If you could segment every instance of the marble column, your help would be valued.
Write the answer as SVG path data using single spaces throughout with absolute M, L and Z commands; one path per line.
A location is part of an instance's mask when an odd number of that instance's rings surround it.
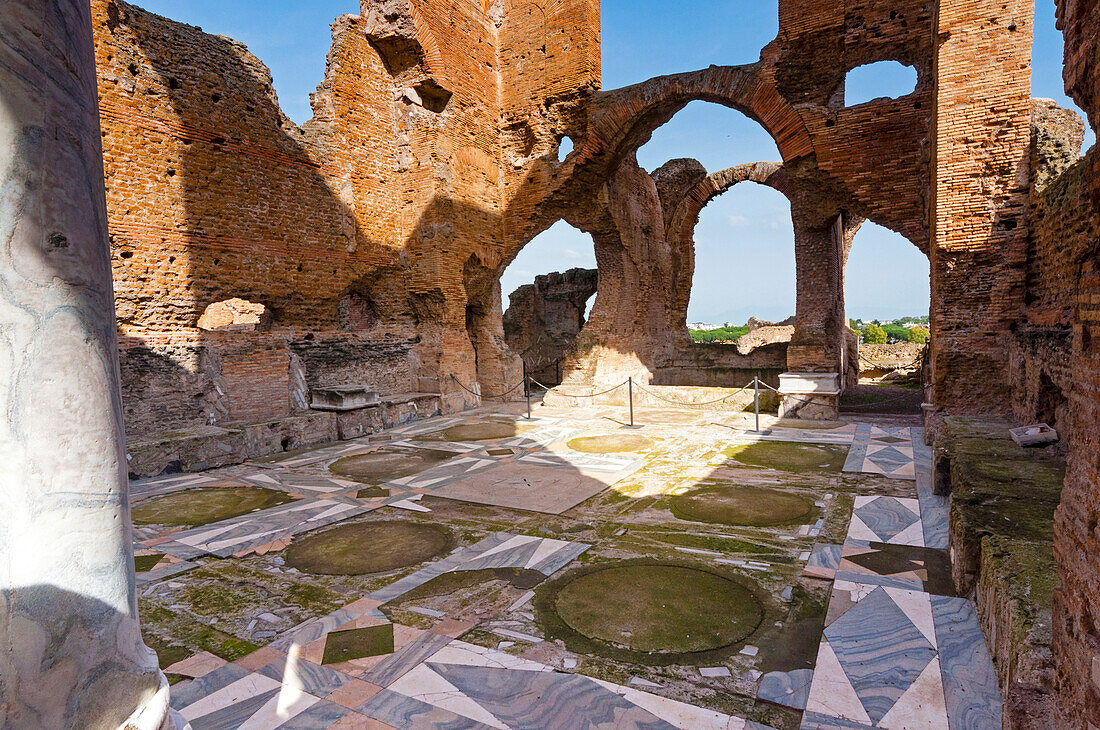
M 89 0 L 4 0 L 0 6 L 0 407 L 0 651 L 0 726 L 9 730 L 56 728 L 126 728 L 136 730 L 170 727 L 167 685 L 139 631 L 127 493 L 127 484 L 91 20 Z

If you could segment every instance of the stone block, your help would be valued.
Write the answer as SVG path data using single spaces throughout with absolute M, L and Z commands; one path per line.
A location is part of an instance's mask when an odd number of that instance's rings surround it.
M 345 386 L 318 388 L 313 388 L 311 395 L 311 406 L 312 410 L 346 412 L 379 405 L 381 401 L 379 395 L 366 385 L 351 385 Z
M 1059 432 L 1044 423 L 1012 429 L 1009 432 L 1014 442 L 1022 447 L 1037 447 L 1046 446 L 1059 441 Z

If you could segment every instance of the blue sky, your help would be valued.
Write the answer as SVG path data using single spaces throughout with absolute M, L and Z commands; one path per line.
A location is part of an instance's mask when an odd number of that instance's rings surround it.
M 711 203 L 702 214 L 696 237 L 697 264 L 689 320 L 742 323 L 751 315 L 780 320 L 794 312 L 793 236 L 786 199 L 770 189 L 743 184 Z M 687 4 L 655 0 L 603 0 L 603 56 L 604 88 L 616 88 L 658 75 L 698 69 L 713 64 L 736 64 L 757 61 L 760 49 L 777 36 L 777 0 L 695 0 Z M 356 0 L 140 0 L 136 3 L 152 11 L 243 42 L 270 67 L 284 111 L 299 124 L 311 116 L 308 97 L 322 79 L 326 54 L 331 43 L 330 22 L 340 14 L 359 12 Z M 850 317 L 885 319 L 928 312 L 928 266 L 926 258 L 899 235 L 867 223 L 856 239 L 847 270 L 847 306 Z M 659 131 L 638 154 L 640 164 L 651 171 L 673 157 L 695 157 L 711 171 L 746 162 L 780 159 L 774 143 L 760 127 L 735 111 L 704 103 L 693 103 Z M 505 296 L 538 274 L 574 266 L 595 267 L 591 239 L 560 222 L 526 247 L 501 280 Z M 1038 0 L 1032 94 L 1073 106 L 1064 95 L 1061 78 L 1062 40 L 1054 25 L 1054 0 Z M 908 69 L 877 68 L 866 71 L 858 89 L 849 88 L 849 101 L 905 93 L 913 84 Z

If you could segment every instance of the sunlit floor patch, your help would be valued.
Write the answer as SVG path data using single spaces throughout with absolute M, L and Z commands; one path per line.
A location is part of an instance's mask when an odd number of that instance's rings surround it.
M 634 560 L 578 570 L 543 588 L 538 598 L 539 615 L 551 635 L 559 636 L 579 652 L 600 654 L 643 664 L 695 663 L 694 659 L 707 660 L 717 656 L 714 652 L 733 647 L 756 631 L 765 614 L 762 604 L 743 578 L 735 579 L 716 570 L 694 564 Z
M 173 525 L 200 526 L 229 519 L 294 501 L 293 497 L 284 492 L 254 487 L 231 487 L 225 488 L 192 489 L 174 493 L 140 502 L 132 508 L 133 523 L 140 525 Z
M 812 522 L 817 509 L 812 501 L 795 493 L 764 488 L 733 485 L 718 485 L 697 488 L 673 498 L 671 504 L 672 513 L 681 520 L 744 526 L 769 526 Z
M 452 544 L 452 536 L 449 530 L 440 526 L 404 521 L 363 522 L 344 525 L 307 537 L 294 543 L 286 550 L 286 565 L 308 573 L 327 575 L 360 575 L 385 572 L 420 563 L 445 552 Z
M 417 441 L 474 442 L 496 440 L 515 437 L 533 429 L 532 425 L 502 419 L 477 421 L 459 424 L 431 434 L 417 437 Z
M 571 450 L 587 453 L 620 453 L 644 451 L 653 448 L 654 442 L 647 437 L 635 434 L 607 434 L 581 437 L 570 440 L 567 444 Z

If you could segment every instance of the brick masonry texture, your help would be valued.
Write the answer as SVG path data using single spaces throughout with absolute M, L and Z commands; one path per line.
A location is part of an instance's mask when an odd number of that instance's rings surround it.
M 373 429 L 377 424 L 310 416 L 310 387 L 361 384 L 398 399 L 417 393 L 441 393 L 424 411 L 452 412 L 474 403 L 466 387 L 498 393 L 519 381 L 522 361 L 506 339 L 499 276 L 531 239 L 561 219 L 592 235 L 599 266 L 594 308 L 563 359 L 565 381 L 723 384 L 753 369 L 771 377 L 784 369 L 849 374 L 856 359 L 844 312 L 844 269 L 855 234 L 867 219 L 897 231 L 931 259 L 930 428 L 947 415 L 993 414 L 1023 422 L 1046 420 L 1062 431 L 1070 465 L 1055 537 L 1062 584 L 1056 605 L 1054 689 L 1066 728 L 1100 724 L 1100 359 L 1100 155 L 1077 156 L 1084 130 L 1071 112 L 1029 97 L 1033 4 L 1021 0 L 780 0 L 778 35 L 751 65 L 707 67 L 613 90 L 601 90 L 599 0 L 362 0 L 360 14 L 337 17 L 323 82 L 313 96 L 314 117 L 299 128 L 280 111 L 267 68 L 241 44 L 146 12 L 119 0 L 92 0 L 126 423 L 131 441 L 154 444 L 159 433 L 264 423 L 271 449 Z M 790 199 L 795 233 L 797 308 L 792 339 L 745 354 L 730 348 L 692 346 L 686 328 L 698 214 L 714 197 L 741 183 L 770 185 Z M 634 153 L 662 125 L 695 99 L 721 104 L 754 118 L 775 140 L 782 158 L 710 172 L 693 160 L 674 160 L 651 173 L 638 166 Z M 1100 2 L 1057 0 L 1066 46 L 1065 86 L 1096 127 L 1100 120 Z M 905 62 L 917 71 L 917 88 L 902 97 L 849 106 L 844 98 L 844 76 L 859 65 L 886 60 Z M 575 150 L 558 160 L 566 136 Z

